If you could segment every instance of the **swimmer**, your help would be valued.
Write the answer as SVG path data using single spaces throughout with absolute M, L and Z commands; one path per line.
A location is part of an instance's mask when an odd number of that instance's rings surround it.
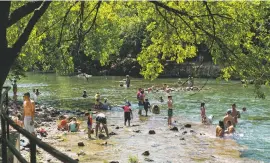
M 83 93 L 82 97 L 84 98 L 88 97 L 86 90 L 84 90 Z
M 159 99 L 159 100 L 161 103 L 164 102 L 164 98 L 163 100 L 162 95 Z

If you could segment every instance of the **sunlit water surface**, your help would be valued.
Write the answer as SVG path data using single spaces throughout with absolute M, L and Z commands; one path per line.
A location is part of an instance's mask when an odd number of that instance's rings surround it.
M 172 93 L 174 101 L 175 115 L 179 115 L 195 122 L 200 122 L 200 103 L 205 101 L 207 110 L 207 115 L 211 114 L 215 116 L 213 124 L 217 124 L 218 120 L 222 119 L 227 109 L 229 109 L 232 103 L 236 103 L 239 111 L 243 107 L 247 107 L 247 112 L 242 114 L 237 127 L 236 126 L 237 134 L 236 139 L 238 143 L 247 147 L 247 149 L 242 151 L 242 157 L 246 157 L 266 162 L 270 162 L 270 134 L 269 130 L 270 124 L 270 116 L 269 99 L 270 97 L 269 88 L 263 87 L 266 94 L 266 99 L 256 99 L 252 85 L 248 88 L 244 88 L 239 81 L 222 82 L 214 80 L 209 80 L 206 85 L 201 91 L 197 92 L 176 91 Z M 177 79 L 158 79 L 154 81 L 150 81 L 137 78 L 132 78 L 131 83 L 131 88 L 127 89 L 119 86 L 119 82 L 125 77 L 92 77 L 87 82 L 84 78 L 74 77 L 65 77 L 52 74 L 36 74 L 30 73 L 24 78 L 18 82 L 18 99 L 22 101 L 23 92 L 32 92 L 32 90 L 38 88 L 41 94 L 38 98 L 39 103 L 45 104 L 57 107 L 61 109 L 86 109 L 91 108 L 94 101 L 94 97 L 95 93 L 100 92 L 102 98 L 108 98 L 111 104 L 115 106 L 119 105 L 123 105 L 125 97 L 132 102 L 133 106 L 137 106 L 136 96 L 137 88 L 142 87 L 147 88 L 153 85 L 160 86 L 165 83 L 171 86 L 176 85 Z M 162 92 L 146 94 L 151 104 L 158 103 L 158 97 L 163 96 L 166 100 L 166 94 Z M 195 85 L 199 87 L 205 84 L 206 79 L 195 79 Z M 87 91 L 89 97 L 85 99 L 81 98 L 83 90 Z M 162 109 L 166 109 L 166 104 L 162 104 Z M 114 107 L 113 111 L 120 111 Z

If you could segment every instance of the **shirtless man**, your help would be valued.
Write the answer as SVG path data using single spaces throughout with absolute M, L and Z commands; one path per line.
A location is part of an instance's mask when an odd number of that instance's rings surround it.
M 223 119 L 224 124 L 226 128 L 230 127 L 226 125 L 228 125 L 228 121 L 231 121 L 232 124 L 235 125 L 234 119 L 231 114 L 231 110 L 228 110 L 226 115 Z
M 238 118 L 238 114 L 239 114 L 236 109 L 236 104 L 234 104 L 233 103 L 232 108 L 231 114 L 234 119 L 234 123 L 237 124 L 238 123 L 237 118 Z
M 23 99 L 24 97 L 23 110 L 23 121 L 24 129 L 26 130 L 34 135 L 35 135 L 34 126 L 34 121 L 35 109 L 35 105 L 34 101 L 30 99 L 30 93 L 28 92 L 24 94 Z

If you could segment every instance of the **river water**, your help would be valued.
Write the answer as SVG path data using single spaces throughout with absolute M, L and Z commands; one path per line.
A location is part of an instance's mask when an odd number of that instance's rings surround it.
M 269 101 L 270 97 L 269 88 L 265 87 L 263 89 L 267 95 L 265 100 L 255 98 L 254 90 L 252 84 L 248 88 L 244 88 L 239 81 L 228 81 L 230 82 L 202 79 L 195 79 L 195 86 L 201 87 L 206 83 L 203 89 L 199 92 L 185 91 L 176 91 L 171 93 L 173 97 L 174 101 L 175 114 L 186 118 L 191 121 L 200 122 L 200 103 L 205 101 L 207 110 L 206 111 L 207 115 L 214 115 L 214 124 L 217 124 L 223 117 L 227 109 L 231 108 L 232 104 L 235 102 L 239 111 L 243 107 L 247 107 L 247 112 L 242 114 L 236 129 L 237 133 L 236 140 L 239 144 L 248 147 L 241 151 L 241 156 L 265 162 L 270 162 L 270 134 L 269 130 L 270 124 L 270 116 Z M 36 101 L 63 109 L 86 109 L 91 108 L 94 101 L 94 97 L 95 93 L 100 92 L 102 98 L 108 98 L 110 103 L 114 106 L 124 104 L 124 98 L 128 99 L 136 107 L 136 92 L 139 87 L 147 88 L 153 85 L 160 86 L 165 83 L 171 86 L 177 86 L 177 79 L 159 79 L 152 81 L 136 78 L 132 78 L 131 83 L 131 88 L 127 89 L 119 86 L 119 82 L 125 77 L 113 77 L 109 76 L 97 77 L 91 77 L 88 81 L 84 78 L 75 77 L 65 77 L 52 74 L 38 74 L 28 73 L 26 78 L 18 81 L 18 99 L 22 101 L 23 92 L 32 92 L 32 90 L 38 88 L 41 94 Z M 158 103 L 158 99 L 161 95 L 166 100 L 166 95 L 162 92 L 150 93 L 147 96 L 151 104 Z M 85 99 L 81 98 L 83 90 L 87 91 L 89 97 Z M 162 109 L 166 109 L 166 104 L 162 104 Z M 115 107 L 113 110 L 118 111 Z

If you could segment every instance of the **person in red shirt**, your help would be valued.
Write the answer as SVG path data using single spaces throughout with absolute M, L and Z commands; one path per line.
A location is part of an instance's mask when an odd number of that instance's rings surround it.
M 68 121 L 66 116 L 62 116 L 60 120 L 61 120 L 58 126 L 58 130 L 63 131 L 67 131 L 68 129 Z
M 125 106 L 122 107 L 124 111 L 124 124 L 126 127 L 126 123 L 128 120 L 128 126 L 130 126 L 130 122 L 132 115 L 132 111 L 128 103 L 126 103 Z
M 91 113 L 85 113 L 85 115 L 87 118 L 88 133 L 88 138 L 90 139 L 91 138 L 92 128 L 93 121 Z

